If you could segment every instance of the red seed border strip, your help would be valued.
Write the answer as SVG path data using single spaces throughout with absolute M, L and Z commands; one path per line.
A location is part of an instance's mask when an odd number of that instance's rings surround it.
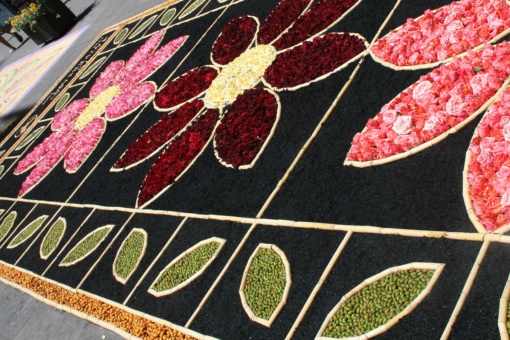
M 141 313 L 121 305 L 107 302 L 103 299 L 99 299 L 90 294 L 68 288 L 54 283 L 47 279 L 43 278 L 0 261 L 0 281 L 25 293 L 44 303 L 96 324 L 117 334 L 127 339 L 156 339 L 160 338 L 171 339 L 201 339 L 208 340 L 212 338 L 170 323 L 166 321 Z

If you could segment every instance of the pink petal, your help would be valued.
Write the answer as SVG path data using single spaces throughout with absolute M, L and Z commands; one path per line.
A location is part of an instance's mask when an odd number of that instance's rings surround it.
M 350 62 L 361 56 L 366 49 L 367 45 L 365 40 L 360 36 L 347 33 L 329 33 L 323 36 L 317 37 L 310 41 L 306 41 L 301 44 L 296 46 L 277 55 L 276 59 L 273 63 L 266 71 L 264 75 L 264 80 L 275 89 L 290 89 L 322 79 L 330 74 L 343 68 Z
M 105 109 L 105 115 L 108 120 L 111 121 L 122 118 L 134 111 L 143 104 L 152 98 L 156 90 L 156 85 L 151 82 L 145 82 L 132 86 L 131 88 L 117 96 L 109 103 Z
M 232 61 L 248 49 L 254 41 L 255 36 L 258 30 L 258 20 L 254 17 L 245 15 L 241 17 L 230 20 L 222 29 L 211 50 L 211 59 L 212 61 L 221 65 L 225 65 Z
M 282 50 L 293 46 L 304 41 L 306 39 L 314 37 L 324 32 L 340 21 L 347 12 L 358 4 L 362 0 L 321 0 L 316 2 L 303 14 L 297 19 L 287 32 L 280 37 L 274 44 L 274 47 L 278 50 Z
M 36 166 L 27 177 L 23 183 L 18 195 L 20 197 L 24 195 L 39 183 L 60 161 L 65 154 L 77 135 L 77 131 L 73 129 L 67 135 L 61 136 L 61 139 L 57 140 L 48 151 L 40 162 Z
M 257 88 L 246 91 L 240 96 L 227 108 L 227 112 L 221 121 L 216 130 L 214 141 L 215 152 L 220 161 L 227 166 L 235 168 L 248 168 L 253 166 L 267 143 L 271 137 L 279 118 L 279 113 L 280 109 L 279 100 L 276 95 L 262 88 Z
M 218 74 L 218 72 L 213 66 L 205 66 L 193 69 L 164 85 L 155 95 L 154 103 L 157 109 L 161 111 L 169 111 L 174 109 L 186 102 L 203 94 L 209 87 Z
M 266 19 L 260 27 L 257 39 L 258 44 L 269 44 L 283 33 L 308 7 L 313 0 L 281 0 L 277 6 L 275 6 Z
M 51 124 L 52 131 L 56 131 L 62 128 L 71 122 L 75 121 L 76 119 L 91 102 L 87 99 L 78 99 L 80 100 L 75 100 L 68 105 L 61 111 L 55 115 Z
M 64 167 L 68 173 L 73 173 L 77 171 L 93 151 L 98 144 L 106 128 L 106 122 L 104 118 L 94 118 L 84 129 L 79 132 L 76 138 L 72 143 L 64 159 Z
M 109 64 L 96 80 L 94 84 L 91 88 L 89 92 L 90 98 L 94 98 L 109 87 L 110 87 L 115 77 L 118 73 L 124 66 L 124 61 L 118 60 L 119 61 L 114 61 Z
M 415 65 L 435 64 L 441 61 L 446 62 L 452 57 L 490 41 L 497 41 L 502 33 L 510 27 L 510 6 L 503 0 L 460 0 L 439 8 L 433 11 L 427 10 L 423 16 L 415 19 L 408 19 L 406 23 L 379 40 L 371 48 L 371 52 L 375 59 L 401 67 L 409 67 Z
M 132 167 L 144 161 L 156 153 L 182 131 L 199 113 L 202 109 L 204 105 L 202 100 L 196 100 L 182 106 L 176 111 L 163 116 L 159 121 L 150 128 L 132 144 L 128 148 L 120 158 L 116 162 L 111 171 L 116 171 Z
M 218 120 L 219 116 L 218 110 L 210 109 L 205 112 L 201 117 L 194 121 L 192 125 L 170 143 L 165 150 L 151 167 L 147 175 L 141 185 L 137 200 L 136 207 L 143 207 L 150 203 L 165 191 L 190 167 L 205 148 L 210 141 L 215 126 Z

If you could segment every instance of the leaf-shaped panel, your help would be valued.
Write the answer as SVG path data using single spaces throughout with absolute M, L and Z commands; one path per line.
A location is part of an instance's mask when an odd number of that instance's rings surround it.
M 159 297 L 171 294 L 187 285 L 200 276 L 214 260 L 222 248 L 226 240 L 214 237 L 202 241 L 187 250 L 176 258 L 167 266 L 161 272 L 151 286 L 148 292 L 154 296 Z
M 23 140 L 16 148 L 15 151 L 18 151 L 22 149 L 32 142 L 35 138 L 39 136 L 39 134 L 43 131 L 45 127 L 43 125 L 35 130 L 26 137 Z
M 137 268 L 146 251 L 147 245 L 147 238 L 148 236 L 146 231 L 135 227 L 126 238 L 119 249 L 113 264 L 113 272 L 115 279 L 123 284 L 126 283 Z
M 19 232 L 9 244 L 6 248 L 10 249 L 14 248 L 20 245 L 26 241 L 39 229 L 46 219 L 47 219 L 48 215 L 42 215 L 27 225 L 23 230 Z
M 106 225 L 95 230 L 90 233 L 83 238 L 65 257 L 58 266 L 70 266 L 75 264 L 81 261 L 91 254 L 104 240 L 108 235 L 113 228 L 113 225 Z
M 328 315 L 317 335 L 317 339 L 332 339 L 358 337 L 364 336 L 371 338 L 384 332 L 413 310 L 429 293 L 444 268 L 444 264 L 434 263 L 411 263 L 409 264 L 390 268 L 366 280 L 344 296 Z
M 6 236 L 12 227 L 15 221 L 17 216 L 17 211 L 12 211 L 14 212 L 11 212 L 5 217 L 0 226 L 0 241 L 2 241 Z
M 45 236 L 41 244 L 40 251 L 40 257 L 45 260 L 53 253 L 60 243 L 64 235 L 66 228 L 66 222 L 65 218 L 59 217 L 53 224 Z
M 290 265 L 285 255 L 281 249 L 272 244 L 259 244 L 248 261 L 243 277 L 239 291 L 243 307 L 252 321 L 259 323 L 267 327 L 270 327 L 286 303 L 291 284 L 291 278 Z

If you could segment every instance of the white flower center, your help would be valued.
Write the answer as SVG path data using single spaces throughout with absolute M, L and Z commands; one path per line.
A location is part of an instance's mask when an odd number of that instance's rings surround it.
M 93 119 L 102 115 L 108 105 L 112 101 L 114 97 L 121 93 L 120 87 L 116 86 L 111 86 L 103 91 L 95 98 L 92 101 L 84 110 L 80 115 L 75 122 L 75 129 L 80 131 L 88 125 Z
M 246 51 L 223 68 L 219 74 L 213 81 L 211 85 L 206 92 L 204 99 L 205 106 L 208 108 L 221 108 L 234 102 L 238 95 L 242 94 L 245 90 L 253 88 L 259 83 L 266 70 L 272 63 L 276 57 L 276 51 L 271 45 L 259 45 Z

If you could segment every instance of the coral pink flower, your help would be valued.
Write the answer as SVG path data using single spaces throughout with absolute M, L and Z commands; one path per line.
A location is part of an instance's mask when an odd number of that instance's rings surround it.
M 121 171 L 137 165 L 165 148 L 159 157 L 151 167 L 141 186 L 135 206 L 142 207 L 154 200 L 172 185 L 193 163 L 209 143 L 213 139 L 215 155 L 224 166 L 246 170 L 254 165 L 270 139 L 279 119 L 280 103 L 276 91 L 294 90 L 325 78 L 363 55 L 367 47 L 366 41 L 360 35 L 347 33 L 323 33 L 340 20 L 360 0 L 321 0 L 314 3 L 310 0 L 282 0 L 272 11 L 261 25 L 256 17 L 248 16 L 233 19 L 223 27 L 211 50 L 212 64 L 194 69 L 164 85 L 155 96 L 154 103 L 159 111 L 171 111 L 133 143 L 117 161 L 111 171 Z M 256 87 L 262 82 L 264 86 Z
M 106 128 L 106 121 L 111 121 L 122 118 L 133 112 L 153 97 L 157 87 L 153 82 L 143 81 L 163 65 L 183 44 L 187 40 L 187 35 L 177 38 L 158 48 L 164 36 L 164 31 L 160 30 L 147 40 L 131 57 L 127 62 L 120 60 L 111 62 L 95 81 L 89 92 L 89 99 L 79 99 L 72 102 L 54 117 L 51 126 L 53 132 L 22 159 L 14 170 L 14 174 L 18 175 L 35 166 L 23 183 L 18 196 L 23 196 L 43 179 L 63 158 L 66 171 L 70 173 L 76 172 L 90 155 L 98 144 Z

